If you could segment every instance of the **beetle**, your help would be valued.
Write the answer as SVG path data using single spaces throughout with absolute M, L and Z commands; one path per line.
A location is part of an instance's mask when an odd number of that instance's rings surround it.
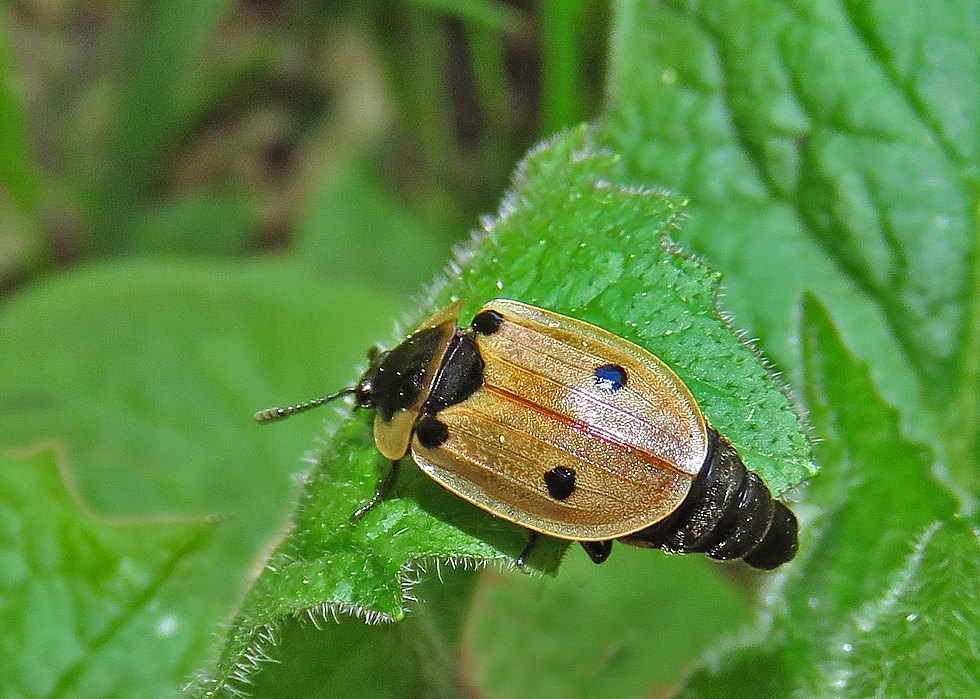
M 637 345 L 589 323 L 517 301 L 498 299 L 483 306 L 466 329 L 456 325 L 464 302 L 456 301 L 436 313 L 395 349 L 370 355 L 370 366 L 356 386 L 298 405 L 259 411 L 254 419 L 267 423 L 351 394 L 357 407 L 375 410 L 374 439 L 379 452 L 394 462 L 387 482 L 392 482 L 398 462 L 410 453 L 421 469 L 448 490 L 487 511 L 530 530 L 532 539 L 517 561 L 522 566 L 538 534 L 579 542 L 595 563 L 603 563 L 611 553 L 612 541 L 674 553 L 703 553 L 716 560 L 740 559 L 754 568 L 771 570 L 794 558 L 798 547 L 798 524 L 793 512 L 774 498 L 762 479 L 745 467 L 735 447 L 709 424 L 689 389 L 663 361 Z M 385 486 L 373 501 L 356 515 L 375 505 Z

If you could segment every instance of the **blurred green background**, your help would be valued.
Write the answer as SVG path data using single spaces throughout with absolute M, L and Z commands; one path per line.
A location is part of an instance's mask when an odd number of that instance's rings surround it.
M 60 267 L 98 259 L 158 255 L 238 260 L 279 253 L 319 271 L 328 283 L 364 284 L 398 296 L 415 290 L 442 267 L 451 244 L 473 227 L 477 214 L 493 210 L 516 159 L 542 135 L 595 114 L 601 93 L 606 9 L 603 3 L 505 3 L 471 0 L 467 2 L 257 2 L 11 3 L 4 6 L 4 232 L 0 272 L 8 288 Z

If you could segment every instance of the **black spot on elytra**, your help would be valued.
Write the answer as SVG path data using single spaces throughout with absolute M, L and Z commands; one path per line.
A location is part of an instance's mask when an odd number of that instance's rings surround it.
M 499 312 L 491 310 L 487 310 L 479 313 L 475 316 L 471 326 L 473 330 L 483 335 L 491 335 L 497 332 L 504 322 L 504 318 Z
M 433 417 L 423 417 L 417 424 L 415 428 L 415 434 L 423 448 L 432 449 L 437 448 L 448 440 L 449 436 L 448 426 Z
M 562 501 L 571 496 L 575 489 L 575 481 L 576 475 L 573 469 L 560 466 L 552 469 L 544 474 L 544 479 L 549 493 L 551 497 L 557 500 Z

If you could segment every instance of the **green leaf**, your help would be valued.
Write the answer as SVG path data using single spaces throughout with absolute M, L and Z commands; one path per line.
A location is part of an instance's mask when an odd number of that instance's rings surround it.
M 906 566 L 916 541 L 938 523 L 952 521 L 956 507 L 954 498 L 929 472 L 935 457 L 922 445 L 902 435 L 898 412 L 884 402 L 869 379 L 867 367 L 847 352 L 826 310 L 813 297 L 806 297 L 803 308 L 803 350 L 806 367 L 806 393 L 816 431 L 831 438 L 817 447 L 820 462 L 828 465 L 810 492 L 811 501 L 822 508 L 823 514 L 811 527 L 820 537 L 808 546 L 805 564 L 797 567 L 797 584 L 786 591 L 789 614 L 789 654 L 798 663 L 807 662 L 818 666 L 835 658 L 845 644 L 839 637 L 850 635 L 854 618 L 867 606 L 880 604 L 892 594 L 895 579 Z M 803 673 L 803 681 L 816 689 L 824 680 Z M 881 662 L 892 657 L 883 643 L 874 662 Z
M 504 199 L 499 217 L 485 221 L 486 232 L 458 255 L 447 280 L 434 286 L 431 299 L 414 310 L 413 325 L 455 296 L 467 299 L 463 319 L 493 297 L 511 297 L 587 320 L 646 346 L 670 363 L 688 384 L 709 417 L 741 450 L 749 467 L 758 470 L 777 491 L 810 474 L 809 446 L 789 401 L 749 349 L 742 345 L 716 312 L 717 275 L 673 249 L 666 234 L 675 227 L 683 203 L 666 192 L 620 187 L 613 178 L 617 156 L 596 149 L 586 128 L 567 133 L 538 148 L 519 166 L 512 192 Z M 215 691 L 262 656 L 265 639 L 283 616 L 309 610 L 317 614 L 334 611 L 362 615 L 372 620 L 401 618 L 405 615 L 404 586 L 421 559 L 450 558 L 458 564 L 491 560 L 511 562 L 528 541 L 523 529 L 490 516 L 447 492 L 406 463 L 393 495 L 354 523 L 350 515 L 372 497 L 380 474 L 390 468 L 374 449 L 369 414 L 354 415 L 332 438 L 304 489 L 291 532 L 273 553 L 230 628 L 229 641 L 216 666 L 195 691 Z M 536 551 L 531 563 L 545 571 L 554 570 L 563 544 L 548 542 Z
M 487 574 L 482 578 L 470 611 L 471 618 L 461 649 L 467 660 L 463 683 L 482 687 L 489 697 L 518 699 L 531 696 L 558 696 L 568 699 L 627 699 L 648 696 L 652 687 L 664 693 L 685 678 L 693 656 L 741 630 L 751 620 L 752 610 L 730 576 L 710 574 L 729 569 L 692 556 L 662 556 L 623 546 L 599 569 L 581 552 L 564 560 L 560 576 L 552 579 Z
M 261 552 L 285 524 L 303 449 L 313 447 L 310 436 L 320 419 L 299 419 L 277 431 L 261 430 L 250 417 L 254 411 L 286 396 L 305 396 L 312 386 L 345 386 L 371 338 L 390 328 L 393 303 L 359 288 L 325 286 L 322 281 L 284 265 L 230 265 L 136 261 L 92 266 L 36 285 L 9 299 L 0 314 L 0 452 L 36 453 L 48 444 L 57 449 L 57 472 L 53 456 L 0 470 L 0 531 L 4 560 L 0 567 L 3 645 L 0 680 L 19 683 L 3 696 L 46 696 L 56 689 L 73 696 L 165 696 L 174 694 L 214 650 L 214 630 L 238 602 Z M 55 478 L 63 479 L 67 493 L 45 496 Z
M 970 1 L 946 3 L 926 13 L 914 2 L 874 4 L 818 2 L 799 14 L 794 7 L 754 1 L 729 5 L 623 0 L 617 4 L 610 105 L 599 141 L 623 155 L 623 169 L 639 183 L 659 182 L 692 198 L 691 218 L 679 236 L 679 243 L 707 256 L 726 276 L 726 306 L 739 325 L 762 339 L 768 355 L 800 377 L 794 346 L 794 306 L 803 291 L 809 288 L 831 307 L 849 345 L 872 362 L 872 375 L 890 400 L 901 405 L 920 430 L 948 428 L 951 470 L 973 491 L 976 477 L 967 454 L 976 453 L 980 394 L 980 334 L 976 322 L 976 211 L 977 135 L 971 127 L 980 111 L 977 50 L 980 27 Z
M 801 522 L 801 552 L 769 597 L 774 607 L 772 624 L 760 626 L 761 640 L 700 671 L 685 696 L 926 696 L 942 683 L 959 692 L 964 668 L 976 673 L 976 652 L 950 653 L 949 665 L 908 660 L 909 647 L 928 654 L 953 646 L 980 648 L 980 642 L 956 622 L 912 623 L 882 611 L 883 625 L 912 634 L 911 640 L 855 627 L 855 620 L 875 617 L 875 610 L 902 609 L 888 596 L 936 592 L 935 608 L 971 610 L 944 580 L 930 577 L 942 548 L 960 585 L 971 586 L 967 562 L 975 555 L 975 543 L 964 533 L 973 524 L 980 479 L 980 275 L 977 214 L 978 138 L 972 125 L 979 111 L 980 24 L 972 2 L 951 2 L 924 11 L 919 3 L 811 3 L 801 7 L 760 2 L 732 4 L 620 0 L 616 5 L 609 110 L 596 131 L 598 142 L 621 154 L 621 177 L 639 184 L 659 182 L 691 197 L 690 219 L 676 235 L 682 245 L 704 255 L 725 274 L 724 307 L 803 392 L 814 427 L 821 473 L 806 492 Z
M 56 696 L 112 696 L 151 697 L 171 695 L 179 688 L 183 676 L 192 671 L 208 645 L 213 619 L 206 609 L 208 600 L 188 593 L 188 574 L 192 575 L 194 560 L 214 533 L 201 518 L 153 522 L 148 518 L 102 518 L 86 508 L 73 486 L 72 464 L 63 450 L 52 445 L 16 459 L 0 456 L 0 607 L 4 621 L 0 628 L 0 692 L 5 697 Z
M 911 541 L 936 521 L 948 520 L 956 510 L 955 500 L 929 473 L 935 456 L 923 445 L 903 435 L 898 412 L 885 403 L 868 376 L 868 367 L 847 352 L 826 309 L 809 294 L 803 302 L 802 331 L 806 398 L 815 432 L 829 437 L 815 446 L 819 462 L 834 465 L 831 473 L 814 481 L 808 494 L 811 501 L 820 504 L 825 512 L 813 528 L 823 534 L 808 548 L 806 582 L 799 591 L 788 591 L 790 605 L 798 605 L 797 613 L 809 616 L 813 624 L 837 624 L 847 611 L 882 593 L 889 575 L 909 554 Z M 825 590 L 819 614 L 808 611 L 814 589 Z
M 841 652 L 833 668 L 838 685 L 847 689 L 839 695 L 852 697 L 885 696 L 918 696 L 971 697 L 975 695 L 978 658 L 977 644 L 980 626 L 980 604 L 974 590 L 967 582 L 977 580 L 980 570 L 980 551 L 976 531 L 960 520 L 931 526 L 915 541 L 913 551 L 891 579 L 887 593 L 857 612 L 853 629 L 842 639 Z
M 464 697 L 457 685 L 456 651 L 459 635 L 467 619 L 478 574 L 473 571 L 456 571 L 451 575 L 432 576 L 419 582 L 412 592 L 425 603 L 418 605 L 408 617 L 397 625 L 372 625 L 355 618 L 341 617 L 324 621 L 300 617 L 286 620 L 277 638 L 278 644 L 273 653 L 278 662 L 262 664 L 261 672 L 250 678 L 249 692 L 250 696 L 304 699 L 314 696 L 342 696 L 346 699 L 374 699 L 380 696 L 400 699 Z
M 960 591 L 970 580 L 976 561 L 976 534 L 955 517 L 956 500 L 929 472 L 934 458 L 927 448 L 902 434 L 898 412 L 883 401 L 870 379 L 868 367 L 847 351 L 827 311 L 810 295 L 803 304 L 803 356 L 806 368 L 806 397 L 815 431 L 829 437 L 817 443 L 817 457 L 823 468 L 808 490 L 809 516 L 804 516 L 801 553 L 784 578 L 772 631 L 755 647 L 735 650 L 719 674 L 702 669 L 684 696 L 730 696 L 731 687 L 741 685 L 746 666 L 763 662 L 786 669 L 779 696 L 904 696 L 903 682 L 917 682 L 920 689 L 906 695 L 927 697 L 932 688 L 948 680 L 963 686 L 960 677 L 975 671 L 977 659 L 973 649 L 951 654 L 948 664 L 926 664 L 924 656 L 911 660 L 912 647 L 932 657 L 953 646 L 976 648 L 980 635 L 970 622 L 977 614 L 976 596 Z M 927 590 L 940 596 L 926 601 Z M 893 686 L 893 692 L 882 692 L 880 686 Z M 970 696 L 970 692 L 943 696 Z

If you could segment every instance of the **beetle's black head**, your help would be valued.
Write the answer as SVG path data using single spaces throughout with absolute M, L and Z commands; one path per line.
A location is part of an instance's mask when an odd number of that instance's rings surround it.
M 353 393 L 358 408 L 372 409 L 376 407 L 376 387 L 381 367 L 389 353 L 379 351 L 373 347 L 368 356 L 371 364 L 355 387 Z
M 383 421 L 390 422 L 395 414 L 419 404 L 423 399 L 422 394 L 425 389 L 425 378 L 430 369 L 434 371 L 441 360 L 448 338 L 454 332 L 455 326 L 440 326 L 421 329 L 391 351 L 370 354 L 371 365 L 355 388 L 354 393 L 358 407 L 376 409 Z

